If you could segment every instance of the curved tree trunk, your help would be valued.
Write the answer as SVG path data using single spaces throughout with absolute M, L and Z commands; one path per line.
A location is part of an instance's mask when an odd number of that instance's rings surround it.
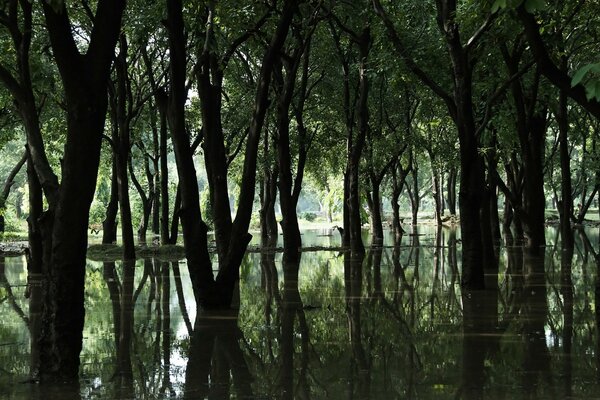
M 5 230 L 5 222 L 6 202 L 10 193 L 10 191 L 15 182 L 14 181 L 15 177 L 20 171 L 22 167 L 28 159 L 27 151 L 25 151 L 22 156 L 17 163 L 12 169 L 7 177 L 3 187 L 2 192 L 0 192 L 0 234 L 3 234 Z

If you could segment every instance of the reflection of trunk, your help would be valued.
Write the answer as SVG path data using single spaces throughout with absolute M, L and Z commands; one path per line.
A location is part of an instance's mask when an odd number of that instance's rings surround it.
M 173 261 L 171 264 L 171 268 L 173 269 L 173 275 L 175 283 L 178 300 L 182 317 L 186 325 L 189 335 L 193 329 L 189 316 L 186 305 L 183 289 L 179 265 L 177 261 Z
M 281 297 L 279 291 L 278 273 L 275 263 L 275 252 L 261 252 L 261 286 L 265 292 L 265 306 L 264 310 L 265 320 L 265 326 L 272 326 L 273 308 L 274 302 L 277 306 L 281 304 Z M 266 345 L 270 362 L 274 362 L 275 356 L 274 356 L 272 335 L 267 335 L 266 339 L 267 343 Z
M 30 341 L 30 378 L 33 379 L 38 378 L 35 375 L 39 369 L 39 363 L 40 351 L 38 341 L 41 327 L 42 297 L 42 289 L 41 274 L 28 275 L 29 293 L 29 319 Z
M 131 346 L 133 329 L 134 315 L 133 291 L 134 285 L 135 262 L 131 260 L 127 260 L 123 262 L 123 273 L 120 309 L 120 327 L 117 357 L 117 374 L 123 379 L 122 383 L 129 386 L 133 377 L 131 358 Z
M 370 374 L 369 365 L 362 342 L 361 306 L 362 292 L 362 263 L 365 256 L 354 257 L 348 253 L 344 253 L 344 260 L 345 290 L 349 328 L 349 336 L 352 353 L 352 364 L 356 369 L 352 369 L 353 378 L 357 380 L 359 397 L 366 398 L 369 392 L 370 380 Z
M 161 262 L 162 288 L 161 301 L 162 317 L 162 355 L 164 375 L 161 391 L 171 387 L 170 378 L 170 364 L 171 342 L 171 327 L 170 298 L 171 291 L 170 286 L 170 266 L 169 262 Z
M 573 394 L 572 389 L 572 346 L 574 329 L 573 324 L 574 300 L 574 290 L 572 278 L 572 262 L 574 246 L 567 247 L 563 244 L 561 255 L 561 293 L 563 297 L 563 302 L 564 306 L 563 313 L 563 335 L 562 339 L 564 359 L 563 371 L 564 381 L 564 392 L 562 396 L 565 398 L 571 398 Z
M 485 374 L 485 360 L 492 357 L 498 345 L 498 338 L 496 330 L 498 319 L 498 289 L 492 285 L 484 291 L 464 291 L 462 296 L 463 306 L 463 347 L 462 370 L 462 380 L 464 399 L 479 399 L 484 398 Z
M 239 343 L 244 341 L 243 335 L 237 324 L 237 316 L 230 313 L 222 314 L 208 314 L 198 314 L 195 323 L 194 331 L 191 336 L 188 354 L 188 362 L 185 374 L 184 399 L 211 398 L 224 398 L 220 395 L 229 394 L 230 378 L 232 379 L 236 394 L 236 398 L 254 398 L 251 385 L 252 378 Z
M 298 285 L 299 259 L 294 259 L 290 257 L 288 262 L 284 262 L 284 288 L 282 296 L 281 312 L 281 371 L 279 384 L 281 387 L 283 399 L 290 399 L 294 398 L 294 347 L 294 322 L 297 313 L 302 311 L 302 301 L 298 289 Z
M 523 369 L 522 383 L 526 397 L 532 398 L 536 396 L 541 385 L 552 387 L 551 360 L 546 342 L 545 331 L 545 326 L 548 316 L 547 292 L 545 278 L 543 257 L 529 257 L 525 251 L 524 264 L 524 276 L 523 303 L 521 309 L 523 332 L 522 336 L 524 357 L 522 369 Z M 544 378 L 545 382 L 539 382 L 540 378 Z

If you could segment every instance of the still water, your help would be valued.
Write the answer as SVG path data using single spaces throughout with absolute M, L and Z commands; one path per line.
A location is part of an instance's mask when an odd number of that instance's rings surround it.
M 493 399 L 534 398 L 600 398 L 600 323 L 599 244 L 598 228 L 578 232 L 572 264 L 562 257 L 555 229 L 548 229 L 546 257 L 542 260 L 528 260 L 520 247 L 503 246 L 499 249 L 500 271 L 487 271 L 487 291 L 466 293 L 460 290 L 460 239 L 455 231 L 423 227 L 417 235 L 406 235 L 398 245 L 369 250 L 364 260 L 353 260 L 341 252 L 324 250 L 303 252 L 300 265 L 282 265 L 282 253 L 249 253 L 241 269 L 238 312 L 197 315 L 185 260 L 141 259 L 130 269 L 118 262 L 89 261 L 87 272 L 86 326 L 79 387 L 50 387 L 22 382 L 28 378 L 30 357 L 30 332 L 34 329 L 35 309 L 25 297 L 27 279 L 23 257 L 4 258 L 0 263 L 0 399 L 113 399 L 219 399 L 223 398 L 268 399 L 404 399 L 489 398 Z M 323 231 L 305 231 L 303 241 L 310 246 L 339 246 L 339 235 Z

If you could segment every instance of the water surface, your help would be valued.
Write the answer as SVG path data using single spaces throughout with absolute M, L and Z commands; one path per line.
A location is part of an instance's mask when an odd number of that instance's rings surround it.
M 362 261 L 337 251 L 304 251 L 299 265 L 282 265 L 282 253 L 249 253 L 242 265 L 238 311 L 216 314 L 197 313 L 185 261 L 139 259 L 133 269 L 116 262 L 87 262 L 86 317 L 80 386 L 52 388 L 24 383 L 29 373 L 31 332 L 36 313 L 25 297 L 27 278 L 22 256 L 0 260 L 0 398 L 14 399 L 41 398 L 125 399 L 214 398 L 382 399 L 511 398 L 600 398 L 600 311 L 595 310 L 600 295 L 597 229 L 576 234 L 577 243 L 571 264 L 565 261 L 556 242 L 556 230 L 548 229 L 546 255 L 543 260 L 528 260 L 519 246 L 501 246 L 499 271 L 487 271 L 485 292 L 460 291 L 460 235 L 454 231 L 423 227 L 417 236 L 405 235 L 398 247 L 387 237 L 384 248 L 370 249 Z M 308 246 L 339 246 L 339 234 L 326 231 L 305 231 L 303 241 Z

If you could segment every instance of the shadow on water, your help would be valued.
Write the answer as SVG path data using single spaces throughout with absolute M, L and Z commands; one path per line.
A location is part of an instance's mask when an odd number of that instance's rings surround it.
M 599 397 L 600 393 L 600 312 L 596 302 L 600 297 L 600 239 L 597 231 L 576 231 L 574 248 L 563 248 L 555 235 L 550 234 L 545 258 L 530 257 L 526 250 L 509 240 L 499 248 L 499 269 L 486 272 L 486 291 L 460 291 L 460 233 L 454 229 L 418 227 L 411 235 L 396 238 L 395 246 L 371 247 L 364 256 L 328 251 L 303 252 L 299 260 L 290 263 L 284 253 L 249 253 L 240 273 L 240 308 L 220 313 L 196 310 L 185 263 L 148 258 L 134 262 L 89 262 L 87 274 L 86 327 L 80 382 L 77 386 L 30 384 L 25 381 L 36 381 L 37 341 L 40 311 L 40 286 L 35 276 L 27 278 L 22 258 L 0 258 L 0 399 L 171 399 L 274 398 L 289 399 L 496 398 L 550 399 Z

